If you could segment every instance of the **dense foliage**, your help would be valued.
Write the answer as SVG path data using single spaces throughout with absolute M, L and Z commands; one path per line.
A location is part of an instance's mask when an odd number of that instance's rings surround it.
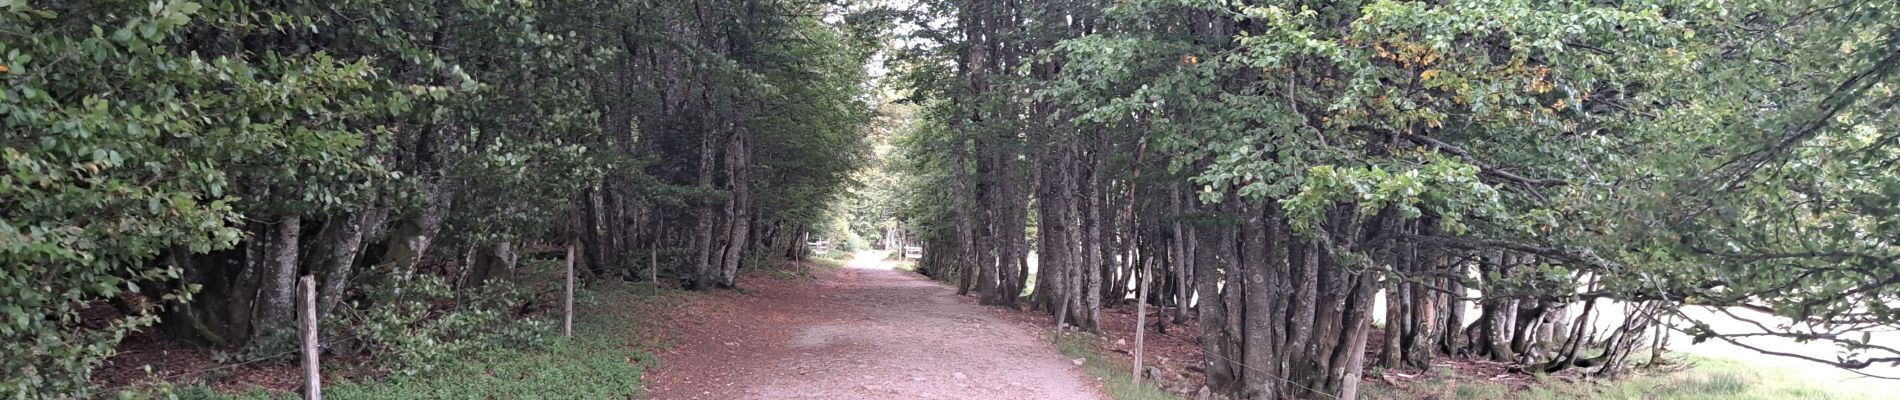
M 317 276 L 320 312 L 328 318 L 365 314 L 371 339 L 344 351 L 400 350 L 408 336 L 436 337 L 523 316 L 529 307 L 499 300 L 505 289 L 477 290 L 489 281 L 508 282 L 521 256 L 577 245 L 587 277 L 645 279 L 654 271 L 691 288 L 733 286 L 742 260 L 801 255 L 800 235 L 817 223 L 864 156 L 860 128 L 870 119 L 863 67 L 877 22 L 843 15 L 823 1 L 289 1 L 0 1 L 0 152 L 7 169 L 0 182 L 0 396 L 25 398 L 87 395 L 90 371 L 129 333 L 153 334 L 155 327 L 178 339 L 254 354 L 281 347 L 294 317 L 293 283 L 300 274 Z
M 1746 346 L 1763 337 L 1834 345 L 1837 355 L 1783 354 L 1850 370 L 1900 363 L 1900 349 L 1875 337 L 1900 325 L 1900 56 L 1900 3 L 1862 0 L 1730 1 L 1365 0 L 1312 2 L 1252 0 L 858 1 L 812 0 L 460 1 L 0 0 L 0 308 L 0 397 L 92 396 L 91 373 L 127 334 L 160 335 L 264 361 L 288 348 L 296 277 L 313 275 L 335 351 L 383 354 L 381 369 L 407 375 L 483 345 L 537 334 L 535 287 L 516 285 L 524 259 L 550 260 L 573 248 L 584 279 L 668 280 L 690 289 L 737 287 L 740 267 L 805 253 L 804 241 L 829 238 L 838 247 L 925 245 L 919 270 L 997 305 L 1026 304 L 1086 331 L 1145 282 L 1165 315 L 1152 329 L 1196 321 L 1209 392 L 1243 398 L 1352 398 L 1364 367 L 1427 368 L 1437 356 L 1485 357 L 1527 372 L 1619 373 L 1666 328 Z
M 1036 252 L 1032 305 L 1084 329 L 1094 329 L 1100 308 L 1133 296 L 1139 270 L 1155 268 L 1150 301 L 1174 310 L 1156 328 L 1198 318 L 1208 386 L 1214 393 L 1249 398 L 1353 396 L 1373 329 L 1386 331 L 1375 362 L 1388 368 L 1427 368 L 1435 355 L 1488 357 L 1524 371 L 1617 373 L 1664 328 L 1680 329 L 1703 341 L 1776 337 L 1837 345 L 1837 356 L 1795 355 L 1846 369 L 1900 362 L 1900 352 L 1871 336 L 1900 325 L 1896 205 L 1900 205 L 1900 131 L 1893 108 L 1900 99 L 1900 6 L 1876 1 L 1361 1 L 1315 2 L 1192 0 L 1009 2 L 939 0 L 892 6 L 910 18 L 898 66 L 923 119 L 905 136 L 908 186 L 938 190 L 905 197 L 904 227 L 930 247 L 920 269 L 978 293 L 989 303 L 1014 304 L 1030 273 L 1029 246 Z M 1380 291 L 1393 307 L 1373 308 Z

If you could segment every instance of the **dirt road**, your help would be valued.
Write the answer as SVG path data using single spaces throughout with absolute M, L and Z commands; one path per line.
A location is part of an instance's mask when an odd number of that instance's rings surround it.
M 673 350 L 664 356 L 663 368 L 654 378 L 654 399 L 1099 399 L 1097 387 L 1049 344 L 1024 327 L 991 314 L 1002 312 L 975 305 L 971 299 L 955 296 L 954 290 L 894 269 L 881 252 L 865 252 L 843 269 L 815 271 L 812 280 L 755 279 L 744 282 L 747 292 L 715 292 L 691 300 L 685 320 L 692 321 Z

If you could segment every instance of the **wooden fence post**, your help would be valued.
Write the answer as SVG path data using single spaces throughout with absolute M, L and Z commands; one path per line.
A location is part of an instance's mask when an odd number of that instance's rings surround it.
M 657 241 L 650 252 L 649 269 L 649 279 L 652 285 L 653 285 L 652 294 L 657 295 L 659 294 L 660 285 L 657 278 L 657 260 L 658 244 Z
M 649 279 L 653 286 L 652 293 L 657 296 L 660 288 L 657 276 L 657 254 L 660 248 L 661 241 L 658 233 L 665 228 L 665 224 L 661 223 L 658 230 L 656 229 L 651 247 L 649 263 Z
M 565 337 L 572 337 L 572 330 L 574 309 L 573 305 L 574 291 L 574 262 L 576 251 L 576 247 L 571 241 L 567 247 L 565 274 L 564 312 L 563 333 Z
M 1145 332 L 1146 297 L 1148 290 L 1149 282 L 1152 277 L 1149 268 L 1153 262 L 1152 257 L 1143 263 L 1141 270 L 1137 274 L 1138 293 L 1137 312 L 1137 323 L 1135 327 L 1135 347 L 1133 353 L 1134 358 L 1132 379 L 1134 386 L 1139 387 L 1143 377 L 1143 356 Z
M 1138 288 L 1137 321 L 1135 328 L 1136 339 L 1135 344 L 1132 383 L 1139 388 L 1142 379 L 1143 367 L 1142 363 L 1145 333 L 1145 311 L 1148 283 L 1152 278 L 1149 270 L 1155 259 L 1149 258 L 1140 266 L 1141 270 L 1136 272 L 1136 276 Z M 1134 208 L 1137 188 L 1135 183 L 1140 177 L 1140 166 L 1145 157 L 1147 138 L 1143 137 L 1139 143 L 1137 157 L 1132 171 L 1135 178 L 1129 181 L 1128 198 L 1126 209 L 1127 222 L 1131 232 L 1139 232 Z
M 317 316 L 316 307 L 316 286 L 314 276 L 305 275 L 300 281 L 300 294 L 298 298 L 301 304 L 300 333 L 302 341 L 302 356 L 305 373 L 305 381 L 303 393 L 306 400 L 321 400 L 321 383 L 319 357 Z

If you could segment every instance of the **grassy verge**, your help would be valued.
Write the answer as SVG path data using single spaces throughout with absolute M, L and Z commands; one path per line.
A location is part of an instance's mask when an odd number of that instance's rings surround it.
M 1449 399 L 1659 399 L 1712 400 L 1720 399 L 1757 400 L 1786 399 L 1869 400 L 1888 397 L 1874 395 L 1878 389 L 1868 385 L 1846 384 L 1832 380 L 1818 380 L 1812 375 L 1787 367 L 1770 367 L 1741 361 L 1692 355 L 1677 355 L 1687 367 L 1672 371 L 1638 372 L 1621 379 L 1576 381 L 1551 379 L 1521 390 L 1490 381 L 1485 377 L 1436 376 L 1419 383 L 1396 387 L 1380 382 L 1368 381 L 1364 397 L 1372 399 L 1405 399 L 1425 397 Z
M 838 260 L 848 260 L 854 257 L 854 253 L 834 248 L 832 249 L 821 257 L 814 257 L 819 258 Z
M 820 266 L 833 269 L 842 268 L 846 265 L 848 259 L 818 258 L 810 260 L 814 263 Z
M 658 358 L 648 351 L 629 349 L 629 344 L 648 316 L 640 315 L 640 304 L 678 301 L 677 293 L 662 291 L 656 296 L 651 285 L 604 282 L 578 294 L 574 337 L 561 338 L 558 331 L 550 334 L 544 344 L 523 348 L 486 348 L 452 363 L 437 365 L 430 371 L 410 376 L 396 376 L 369 382 L 329 381 L 324 389 L 326 397 L 352 399 L 416 399 L 547 398 L 635 398 L 644 394 L 642 378 L 644 371 L 657 365 Z M 273 399 L 269 393 L 220 394 L 202 387 L 184 389 L 177 393 L 178 398 Z M 296 398 L 296 394 L 285 394 L 286 398 Z
M 1085 361 L 1082 368 L 1090 375 L 1103 383 L 1103 393 L 1116 400 L 1177 400 L 1177 397 L 1149 383 L 1144 383 L 1139 386 L 1133 385 L 1131 372 L 1132 366 L 1098 352 L 1089 344 L 1098 341 L 1096 337 L 1084 333 L 1060 338 L 1056 345 L 1061 353 L 1070 358 L 1081 358 Z
M 817 277 L 812 273 L 816 268 L 836 269 L 843 268 L 849 259 L 837 259 L 822 257 L 812 257 L 802 260 L 786 260 L 776 257 L 753 257 L 746 260 L 743 268 L 752 270 L 779 279 L 803 281 L 811 281 Z

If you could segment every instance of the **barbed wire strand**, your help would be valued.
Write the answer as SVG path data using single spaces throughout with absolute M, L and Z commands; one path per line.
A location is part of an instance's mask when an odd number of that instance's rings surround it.
M 105 388 L 100 391 L 108 393 L 144 386 L 150 386 L 174 383 L 169 381 L 176 378 L 199 375 L 226 369 L 231 369 L 267 360 L 271 360 L 301 352 L 300 349 L 254 358 L 250 360 L 234 363 L 222 363 L 215 367 L 189 371 L 184 371 L 158 376 L 150 376 L 146 378 L 156 378 L 132 382 L 109 388 Z
M 1242 367 L 1248 370 L 1268 376 L 1307 391 L 1313 393 L 1333 399 L 1341 399 L 1338 396 L 1317 390 L 1280 376 L 1254 367 L 1238 361 L 1215 354 L 1203 352 L 1206 356 L 1217 358 Z
M 177 378 L 196 376 L 221 370 L 236 368 L 265 361 L 272 361 L 300 353 L 304 350 L 300 348 L 294 350 L 254 357 L 244 361 L 233 363 L 221 363 L 217 366 L 197 370 L 183 371 L 162 375 L 147 375 L 145 380 L 140 380 L 100 390 L 103 394 L 136 388 L 175 383 L 170 381 Z M 367 334 L 357 333 L 338 339 L 333 339 L 324 344 L 325 347 L 352 341 L 362 340 Z

